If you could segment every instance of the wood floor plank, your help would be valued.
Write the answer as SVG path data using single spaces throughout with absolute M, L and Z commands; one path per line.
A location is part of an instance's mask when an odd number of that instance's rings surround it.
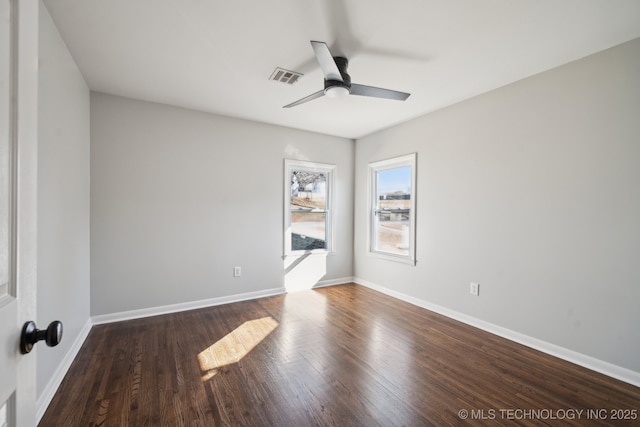
M 529 425 L 640 425 L 640 389 L 445 317 L 354 284 L 348 284 L 167 315 L 94 326 L 41 421 L 40 426 L 384 426 Z M 555 419 L 543 415 L 560 411 L 591 409 L 591 417 Z M 612 421 L 612 410 L 628 411 L 629 419 Z M 539 418 L 516 418 L 515 410 L 529 411 Z M 460 410 L 466 410 L 470 419 L 461 419 Z

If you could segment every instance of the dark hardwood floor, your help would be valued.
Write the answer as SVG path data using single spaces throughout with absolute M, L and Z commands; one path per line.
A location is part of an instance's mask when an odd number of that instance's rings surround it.
M 357 285 L 341 285 L 327 288 L 94 327 L 42 419 L 39 426 L 419 426 L 434 425 L 640 425 L 640 389 Z

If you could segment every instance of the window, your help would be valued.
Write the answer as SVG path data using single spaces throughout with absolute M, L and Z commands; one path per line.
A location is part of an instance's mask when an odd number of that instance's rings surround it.
M 285 160 L 285 254 L 295 254 L 319 252 L 331 252 L 333 248 L 333 184 L 336 166 L 332 165 L 292 160 Z
M 369 247 L 370 253 L 383 256 L 395 260 L 415 264 L 415 202 L 416 172 L 416 153 L 409 155 L 381 161 L 369 164 L 370 202 L 370 224 Z

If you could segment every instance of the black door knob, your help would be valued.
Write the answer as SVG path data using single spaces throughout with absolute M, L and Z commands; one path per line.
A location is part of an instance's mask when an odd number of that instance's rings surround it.
M 46 344 L 51 347 L 56 346 L 62 340 L 63 326 L 61 321 L 54 321 L 50 323 L 46 330 L 38 330 L 34 321 L 29 321 L 24 324 L 22 330 L 20 348 L 22 354 L 28 354 L 32 349 L 34 344 L 41 340 L 45 340 Z

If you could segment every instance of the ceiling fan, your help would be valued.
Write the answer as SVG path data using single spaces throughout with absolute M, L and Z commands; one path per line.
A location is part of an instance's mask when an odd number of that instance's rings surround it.
M 284 106 L 283 108 L 290 108 L 316 99 L 325 95 L 329 97 L 339 97 L 349 95 L 356 95 L 404 101 L 411 95 L 408 93 L 352 83 L 350 75 L 347 72 L 348 62 L 347 58 L 341 57 L 334 57 L 331 53 L 326 43 L 317 41 L 310 41 L 312 46 L 317 60 L 324 75 L 324 89 L 294 102 Z

